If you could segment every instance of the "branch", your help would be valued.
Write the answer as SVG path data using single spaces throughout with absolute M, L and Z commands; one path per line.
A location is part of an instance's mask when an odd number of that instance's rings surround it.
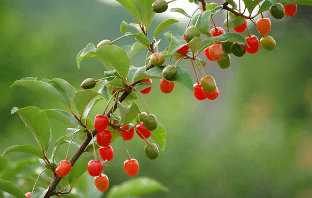
M 206 5 L 205 0 L 197 0 L 202 3 L 202 8 L 204 12 L 206 9 Z
M 238 12 L 233 9 L 228 7 L 229 3 L 227 2 L 226 2 L 222 4 L 223 6 L 224 7 L 222 9 L 226 10 L 230 12 L 231 12 L 237 16 L 240 16 L 246 19 L 252 19 L 255 17 L 250 17 L 246 16 L 243 14 Z

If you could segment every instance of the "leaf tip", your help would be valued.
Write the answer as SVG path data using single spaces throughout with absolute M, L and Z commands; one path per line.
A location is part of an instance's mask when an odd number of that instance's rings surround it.
M 20 109 L 17 107 L 13 107 L 11 111 L 11 114 L 13 114 Z

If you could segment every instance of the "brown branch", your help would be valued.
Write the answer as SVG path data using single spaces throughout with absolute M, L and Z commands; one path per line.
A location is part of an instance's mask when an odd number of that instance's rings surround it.
M 206 10 L 205 6 L 206 8 L 206 5 L 205 0 L 197 0 L 202 3 L 202 8 L 204 12 Z
M 229 3 L 227 2 L 226 2 L 222 4 L 223 6 L 222 10 L 223 9 L 226 10 L 230 12 L 231 12 L 237 16 L 240 16 L 246 19 L 253 19 L 253 17 L 246 16 L 243 14 L 234 10 L 234 9 L 228 7 Z

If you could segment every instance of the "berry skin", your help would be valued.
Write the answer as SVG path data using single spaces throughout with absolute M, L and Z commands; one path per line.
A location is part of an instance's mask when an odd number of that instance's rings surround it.
M 31 192 L 27 192 L 25 195 L 26 198 L 31 198 L 32 193 Z
M 258 36 L 252 35 L 254 36 L 248 37 L 245 38 L 247 43 L 249 46 L 249 47 L 246 45 L 244 45 L 244 46 L 246 50 L 249 54 L 252 54 L 257 52 L 259 48 L 259 41 L 257 37 Z
M 103 162 L 100 160 L 90 160 L 88 163 L 88 171 L 91 176 L 98 176 L 102 173 L 103 167 Z
M 143 123 L 139 123 L 141 124 L 136 125 L 136 131 L 139 136 L 141 139 L 148 138 L 151 136 L 151 131 L 150 131 L 147 129 L 146 128 Z
M 142 90 L 140 90 L 140 93 L 145 94 L 147 94 L 151 91 L 152 87 L 147 87 L 149 88 L 146 88 Z M 152 86 L 152 80 L 150 79 L 145 79 L 141 80 L 141 83 L 146 82 L 150 83 Z
M 262 38 L 261 37 L 260 44 L 264 49 L 265 49 L 269 51 L 273 50 L 276 46 L 276 43 L 274 39 L 270 36 L 266 36 Z
M 275 18 L 278 19 L 282 19 L 284 16 L 284 8 L 282 4 L 278 3 L 276 4 L 272 6 L 271 5 L 270 11 L 271 15 Z
M 223 52 L 228 54 L 232 53 L 231 50 L 231 48 L 232 42 L 226 41 L 228 42 L 222 42 L 222 46 Z
M 237 43 L 233 43 L 231 47 L 231 50 L 234 55 L 238 57 L 242 57 L 246 52 L 246 50 L 244 46 L 244 45 L 239 44 Z
M 121 129 L 125 130 L 129 132 L 126 132 L 122 131 L 122 133 L 123 139 L 127 141 L 127 140 L 131 140 L 133 138 L 134 134 L 134 128 L 131 128 L 129 131 L 129 125 L 127 125 Z
M 105 131 L 101 131 L 97 133 L 97 141 L 98 145 L 102 146 L 103 147 L 108 146 L 111 142 L 112 136 L 110 131 L 108 130 L 103 130 Z
M 205 76 L 201 79 L 200 83 L 202 87 L 205 91 L 209 93 L 213 93 L 215 91 L 216 87 L 216 83 L 213 77 L 211 76 Z
M 108 147 L 102 147 L 99 149 L 99 153 L 103 161 L 110 161 L 112 160 L 114 155 L 113 150 L 114 149 L 110 146 L 106 146 Z
M 98 131 L 104 131 L 107 127 L 109 123 L 109 121 L 108 117 L 107 117 L 104 115 L 99 114 L 95 117 L 94 124 L 94 128 Z
M 150 63 L 154 65 L 155 66 L 163 66 L 161 65 L 165 62 L 165 58 L 163 54 L 155 53 L 154 52 L 151 56 L 150 61 Z
M 217 87 L 213 93 L 210 93 L 206 92 L 202 87 L 202 91 L 206 98 L 208 98 L 210 100 L 214 100 L 218 97 L 219 93 L 219 91 Z
M 177 70 L 175 66 L 171 65 L 169 65 L 165 67 L 162 72 L 163 77 L 167 80 L 174 80 L 177 74 Z
M 142 122 L 144 121 L 148 114 L 145 112 L 141 112 L 138 116 L 139 120 Z
M 60 161 L 57 168 L 56 169 L 56 174 L 60 177 L 65 177 L 71 170 L 72 166 L 70 162 L 66 160 L 61 160 L 63 161 Z
M 95 87 L 96 83 L 95 79 L 91 78 L 89 78 L 85 79 L 81 84 L 80 87 L 84 89 L 91 89 Z
M 189 48 L 186 44 L 185 46 L 182 47 L 178 50 L 177 51 L 178 53 L 183 55 L 186 54 Z
M 152 131 L 156 129 L 157 127 L 157 120 L 156 116 L 152 115 L 154 114 L 150 114 L 148 115 L 147 115 L 143 121 L 143 123 L 146 129 L 150 131 Z
M 198 28 L 194 26 L 191 26 L 187 28 L 185 32 L 183 37 L 186 42 L 189 42 L 190 41 L 196 36 L 200 37 L 200 32 Z
M 230 65 L 230 56 L 227 54 L 223 54 L 222 59 L 217 62 L 220 67 L 220 68 L 225 69 L 229 67 Z
M 137 160 L 135 159 L 129 159 L 131 160 L 126 160 L 124 163 L 124 168 L 126 173 L 130 176 L 134 176 L 138 174 L 139 170 L 139 165 Z
M 149 144 L 144 147 L 144 151 L 146 155 L 148 158 L 153 160 L 157 158 L 159 154 L 159 151 L 157 145 L 154 143 L 150 144 Z
M 222 47 L 222 45 L 220 44 L 214 44 L 210 46 L 209 47 L 209 52 L 208 50 L 209 55 L 213 61 L 219 61 L 222 57 L 223 52 Z
M 216 28 L 212 28 L 210 31 L 210 32 L 214 37 L 219 36 L 223 34 L 224 34 L 224 32 L 223 28 L 219 27 L 214 27 Z
M 168 8 L 168 3 L 164 0 L 159 0 L 155 1 L 152 5 L 152 8 L 155 13 L 160 13 L 165 12 Z
M 246 29 L 246 25 L 247 21 L 245 18 L 245 23 L 243 25 L 233 28 L 234 31 L 238 33 L 243 33 Z
M 202 87 L 200 83 L 196 83 L 193 85 L 194 91 L 194 95 L 197 100 L 202 100 L 206 99 L 206 98 L 202 92 L 201 89 Z
M 213 61 L 209 54 L 209 47 L 208 47 L 204 49 L 204 53 L 208 60 Z
M 109 181 L 108 177 L 104 174 L 105 175 L 102 175 L 95 177 L 94 182 L 97 189 L 102 192 L 107 190 L 109 186 Z
M 295 15 L 297 11 L 297 5 L 284 5 L 284 9 L 285 13 L 286 16 L 291 17 Z
M 160 79 L 160 81 L 159 86 L 160 84 L 160 89 L 163 93 L 167 94 L 171 92 L 174 88 L 174 84 L 175 86 L 174 82 L 172 82 L 162 79 Z
M 259 34 L 264 36 L 270 33 L 271 29 L 271 22 L 269 18 L 261 18 L 257 20 L 256 25 L 257 26 L 257 30 L 259 33 Z
M 102 40 L 102 41 L 98 43 L 97 48 L 99 48 L 106 45 L 112 45 L 110 41 L 108 40 Z

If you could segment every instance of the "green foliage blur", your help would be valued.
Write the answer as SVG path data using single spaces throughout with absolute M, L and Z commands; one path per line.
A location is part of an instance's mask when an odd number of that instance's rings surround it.
M 147 197 L 312 197 L 312 67 L 311 7 L 299 6 L 297 15 L 291 19 L 286 17 L 280 21 L 272 19 L 272 34 L 277 43 L 276 49 L 270 52 L 261 48 L 257 54 L 237 58 L 231 55 L 231 66 L 223 71 L 216 63 L 207 62 L 205 73 L 215 77 L 220 93 L 219 99 L 212 101 L 197 101 L 188 89 L 178 84 L 172 93 L 167 95 L 160 92 L 157 80 L 153 80 L 153 88 L 151 93 L 145 96 L 150 112 L 157 116 L 158 120 L 167 130 L 167 143 L 165 152 L 161 152 L 155 161 L 148 159 L 144 153 L 145 142 L 137 136 L 127 144 L 131 157 L 138 159 L 140 166 L 139 176 L 148 176 L 159 181 L 171 190 L 167 193 L 161 192 L 145 196 Z M 40 93 L 21 87 L 9 88 L 14 81 L 25 77 L 52 78 L 63 78 L 78 89 L 81 82 L 88 77 L 103 78 L 103 67 L 98 60 L 85 60 L 81 65 L 81 69 L 77 69 L 76 54 L 89 43 L 95 44 L 104 39 L 113 40 L 121 35 L 119 28 L 121 21 L 136 22 L 124 8 L 97 1 L 11 1 L 0 1 L 0 66 L 1 70 L 0 89 L 1 93 L 0 108 L 0 154 L 11 145 L 36 144 L 31 132 L 27 129 L 17 114 L 10 115 L 11 107 L 37 106 L 42 109 L 65 108 L 61 104 Z M 19 186 L 25 193 L 31 190 L 38 173 L 44 168 L 37 159 L 33 159 L 30 155 L 14 153 L 0 159 L 0 178 L 12 181 Z M 110 187 L 130 179 L 123 170 L 123 163 L 127 158 L 121 137 L 112 144 L 115 155 L 114 160 L 103 169 L 110 179 Z M 102 195 L 96 191 L 91 177 L 86 173 L 73 191 L 92 197 L 98 197 Z M 62 135 L 66 134 L 66 127 L 56 121 L 51 121 L 53 137 L 52 144 Z M 131 64 L 138 66 L 144 65 L 145 52 L 136 55 L 131 60 Z M 103 111 L 106 101 L 102 100 L 91 113 L 91 118 Z M 63 145 L 56 160 L 61 161 L 66 155 L 67 145 Z M 122 46 L 133 42 L 135 38 L 128 38 L 115 44 Z M 162 21 L 158 18 L 152 22 L 152 30 Z M 183 67 L 192 72 L 191 66 L 186 62 L 181 61 Z M 180 29 L 181 35 L 184 27 L 175 25 L 172 29 Z M 45 187 L 43 176 L 39 181 L 39 186 Z M 139 106 L 144 112 L 144 106 L 139 98 Z M 252 27 L 251 32 L 259 37 L 258 33 Z M 22 169 L 27 170 L 28 174 L 20 174 Z M 74 146 L 69 154 L 74 154 Z

